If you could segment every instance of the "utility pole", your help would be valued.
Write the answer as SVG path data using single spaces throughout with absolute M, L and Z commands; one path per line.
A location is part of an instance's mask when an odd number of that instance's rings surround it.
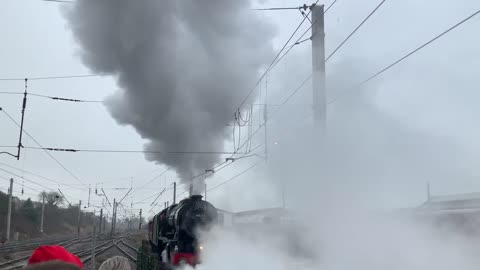
M 103 219 L 103 231 L 105 234 L 106 230 L 106 223 L 107 217 L 106 215 Z
M 312 23 L 312 70 L 313 75 L 312 79 L 314 124 L 315 136 L 315 140 L 323 140 L 326 130 L 326 95 L 325 62 L 325 43 L 324 20 L 324 5 L 311 5 Z
M 173 197 L 173 204 L 177 203 L 176 202 L 176 182 L 174 182 Z
M 20 159 L 21 149 L 23 147 L 22 143 L 24 120 L 25 112 L 27 101 L 27 94 L 28 84 L 28 80 L 29 79 L 25 78 L 25 88 L 23 101 L 22 108 L 22 114 L 20 127 L 20 131 L 17 156 L 16 156 L 18 161 Z
M 111 234 L 112 239 L 114 234 L 115 228 L 115 223 L 116 215 L 115 217 L 116 207 L 116 200 L 114 197 L 113 205 L 112 216 L 111 233 Z
M 103 214 L 103 208 L 101 208 L 100 211 L 99 226 L 99 234 L 103 233 L 102 232 L 102 228 Z
M 12 203 L 13 184 L 13 178 L 10 179 L 10 184 L 8 200 L 8 208 L 7 221 L 6 236 L 6 240 L 9 241 L 10 239 L 10 231 L 11 221 Z
M 90 203 L 91 191 L 91 186 L 89 183 L 89 191 L 88 200 L 87 207 L 90 207 Z
M 205 201 L 207 201 L 207 185 L 205 182 L 204 186 L 205 190 Z
M 42 208 L 41 217 L 40 232 L 43 233 L 44 231 L 44 220 L 45 204 L 45 193 L 42 193 Z
M 82 202 L 80 199 L 79 204 L 78 218 L 77 223 L 77 236 L 80 236 L 80 232 L 81 216 L 81 208 Z
M 92 261 L 91 265 L 91 269 L 94 270 L 95 270 L 96 265 L 95 261 L 96 262 L 95 258 L 96 252 L 96 248 L 95 250 L 96 244 L 96 224 L 97 222 L 95 216 L 95 214 L 96 212 L 94 208 L 93 223 L 93 231 L 92 244 L 92 248 L 91 261 Z
M 428 183 L 427 181 L 427 201 L 430 202 L 431 198 L 430 185 L 429 181 Z
M 268 161 L 268 135 L 267 131 L 268 131 L 267 127 L 268 119 L 268 91 L 267 93 L 268 85 L 268 75 L 266 75 L 265 80 L 265 95 L 264 114 L 264 134 L 265 152 L 264 151 L 265 159 L 265 163 L 269 162 Z
M 139 216 L 139 232 L 141 230 L 142 220 L 142 209 L 140 209 Z

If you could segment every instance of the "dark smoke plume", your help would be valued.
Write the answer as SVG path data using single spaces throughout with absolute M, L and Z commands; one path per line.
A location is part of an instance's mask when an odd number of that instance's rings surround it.
M 236 107 L 251 88 L 260 70 L 272 57 L 272 27 L 260 20 L 257 13 L 250 11 L 250 0 L 102 0 L 96 1 L 76 1 L 66 15 L 74 36 L 80 45 L 80 54 L 84 63 L 94 72 L 115 76 L 121 89 L 105 102 L 117 123 L 133 126 L 141 136 L 149 141 L 145 146 L 145 150 L 166 151 L 222 151 L 227 134 L 226 124 L 230 122 Z M 146 159 L 173 167 L 184 182 L 189 181 L 192 176 L 214 165 L 221 157 L 217 155 L 187 155 L 147 154 Z M 193 186 L 194 192 L 200 192 L 204 184 Z

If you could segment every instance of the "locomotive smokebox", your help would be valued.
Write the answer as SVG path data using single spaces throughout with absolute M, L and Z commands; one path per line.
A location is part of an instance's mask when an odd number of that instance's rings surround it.
M 214 224 L 217 218 L 217 211 L 215 207 L 208 202 L 202 200 L 202 195 L 193 195 L 188 198 L 181 201 L 179 203 L 171 212 L 169 216 L 169 224 L 176 228 L 177 232 L 181 233 L 185 233 L 191 236 L 193 236 L 198 229 L 202 229 Z

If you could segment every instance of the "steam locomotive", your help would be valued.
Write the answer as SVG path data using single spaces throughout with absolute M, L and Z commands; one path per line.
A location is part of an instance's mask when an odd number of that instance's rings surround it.
M 194 195 L 181 201 L 177 204 L 172 205 L 161 211 L 150 220 L 148 224 L 148 236 L 153 252 L 157 253 L 163 263 L 175 266 L 182 264 L 186 264 L 195 265 L 199 263 L 199 255 L 203 249 L 203 247 L 196 237 L 196 233 L 200 230 L 208 229 L 216 222 L 218 214 L 217 209 L 210 203 L 202 200 L 202 195 Z

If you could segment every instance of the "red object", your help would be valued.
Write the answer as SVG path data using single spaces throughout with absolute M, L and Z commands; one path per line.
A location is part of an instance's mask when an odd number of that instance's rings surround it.
M 178 265 L 183 260 L 185 260 L 186 263 L 192 266 L 195 266 L 197 263 L 197 256 L 196 256 L 192 253 L 172 253 L 171 256 L 172 260 L 172 265 Z
M 82 261 L 78 257 L 73 254 L 69 252 L 63 247 L 59 246 L 51 245 L 53 246 L 41 246 L 35 249 L 28 261 L 28 265 L 44 262 L 51 261 L 61 261 L 79 266 L 79 267 L 84 268 Z

